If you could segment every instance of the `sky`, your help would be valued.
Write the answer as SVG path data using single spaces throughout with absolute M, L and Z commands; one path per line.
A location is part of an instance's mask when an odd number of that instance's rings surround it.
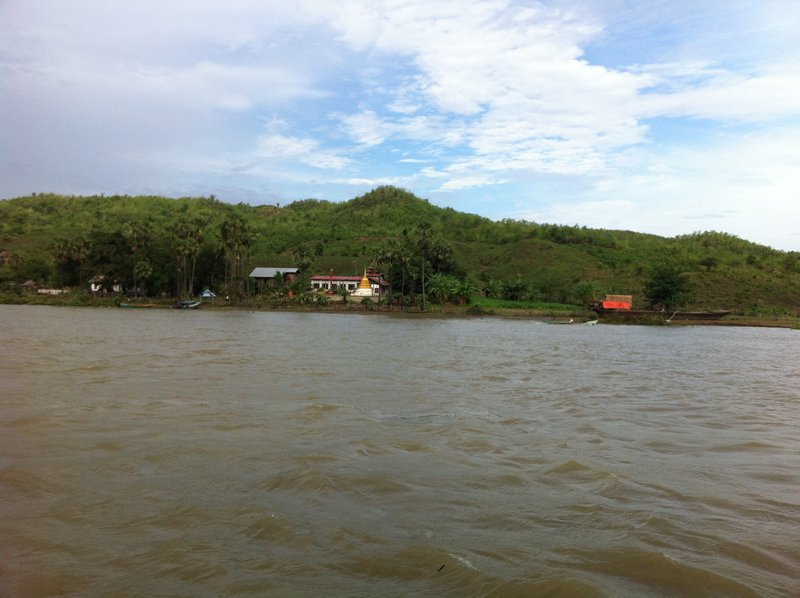
M 35 193 L 215 196 L 226 202 L 283 205 L 303 198 L 346 201 L 381 185 L 400 186 L 437 205 L 487 217 L 635 231 L 670 236 L 717 230 L 781 250 L 800 250 L 800 0 L 292 0 L 0 0 L 0 199 Z

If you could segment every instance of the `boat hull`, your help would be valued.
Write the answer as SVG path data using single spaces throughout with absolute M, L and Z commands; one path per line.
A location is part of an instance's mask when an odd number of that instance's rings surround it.
M 670 311 L 648 310 L 629 310 L 609 309 L 598 307 L 594 310 L 602 317 L 627 318 L 661 318 L 667 321 L 699 321 L 718 320 L 732 313 L 732 310 L 694 311 Z
M 200 307 L 200 302 L 196 301 L 181 301 L 175 306 L 179 309 L 196 309 Z

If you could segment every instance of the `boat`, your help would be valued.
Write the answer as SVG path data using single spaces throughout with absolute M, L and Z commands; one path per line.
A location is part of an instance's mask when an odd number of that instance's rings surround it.
M 717 320 L 734 312 L 731 310 L 709 310 L 707 311 L 674 311 L 666 321 L 670 322 L 674 320 Z M 670 312 L 659 312 L 663 314 Z
M 149 308 L 156 307 L 156 304 L 150 303 L 119 303 L 117 307 L 124 308 Z
M 634 310 L 610 309 L 599 307 L 593 307 L 594 311 L 601 317 L 609 316 L 619 318 L 647 318 L 658 317 L 663 319 L 668 322 L 674 321 L 693 320 L 718 320 L 732 313 L 733 310 L 684 311 L 646 310 Z
M 666 322 L 679 321 L 699 321 L 718 320 L 734 312 L 724 309 L 700 311 L 665 310 L 647 310 L 631 308 L 632 296 L 628 295 L 607 295 L 605 300 L 592 302 L 592 309 L 601 317 L 609 316 L 617 318 L 633 319 L 640 318 L 663 318 Z
M 200 307 L 201 303 L 195 300 L 184 300 L 177 303 L 176 308 L 181 309 L 196 309 Z

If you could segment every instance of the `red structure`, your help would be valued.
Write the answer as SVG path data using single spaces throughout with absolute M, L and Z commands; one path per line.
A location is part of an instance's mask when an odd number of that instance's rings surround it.
M 615 310 L 631 310 L 632 302 L 632 295 L 606 295 L 606 297 L 601 304 L 602 308 L 608 310 L 612 309 Z

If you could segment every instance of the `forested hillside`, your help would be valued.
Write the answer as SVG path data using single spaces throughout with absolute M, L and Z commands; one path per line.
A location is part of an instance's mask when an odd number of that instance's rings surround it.
M 744 314 L 795 312 L 800 308 L 800 253 L 777 251 L 721 232 L 703 232 L 671 239 L 625 231 L 602 230 L 505 220 L 501 222 L 434 206 L 406 191 L 391 187 L 382 187 L 345 203 L 303 199 L 286 206 L 231 205 L 215 199 L 112 196 L 71 197 L 45 194 L 0 201 L 0 285 L 9 293 L 30 279 L 50 287 L 87 288 L 90 279 L 118 282 L 128 291 L 139 288 L 145 295 L 191 295 L 206 287 L 241 299 L 255 292 L 246 277 L 253 266 L 298 266 L 308 275 L 316 273 L 359 274 L 367 267 L 375 267 L 391 280 L 396 293 L 413 299 L 424 292 L 431 301 L 463 301 L 476 294 L 514 299 L 531 299 L 580 305 L 606 293 L 634 294 L 636 306 L 648 304 L 646 290 L 655 272 L 668 270 L 679 275 L 684 283 L 681 305 L 699 308 L 732 308 Z

